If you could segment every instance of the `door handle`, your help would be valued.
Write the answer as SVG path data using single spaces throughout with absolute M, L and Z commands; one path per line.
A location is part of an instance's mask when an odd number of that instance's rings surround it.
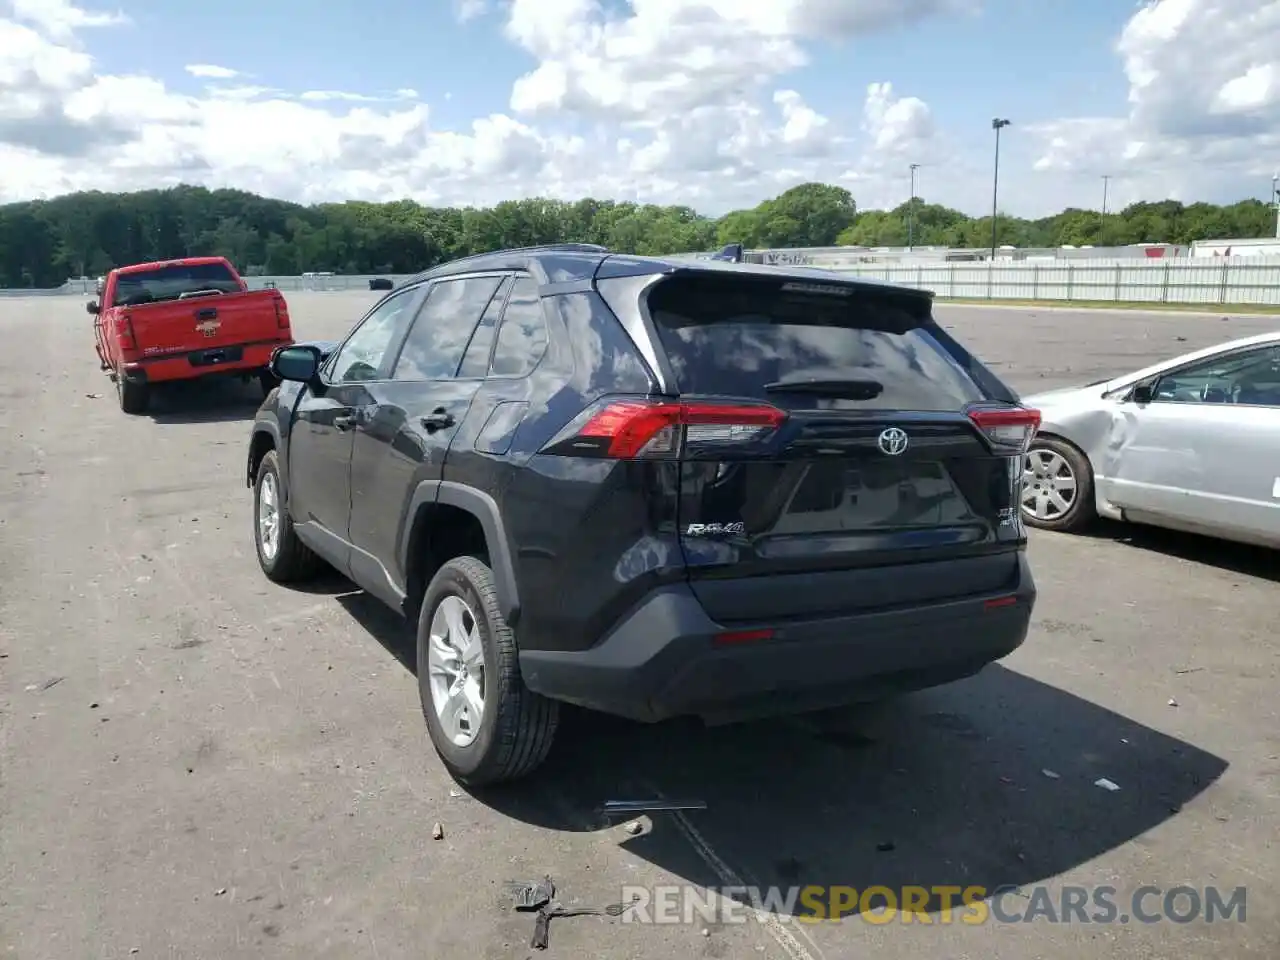
M 358 418 L 353 415 L 348 415 L 344 416 L 336 416 L 332 422 L 334 427 L 340 431 L 346 431 L 351 429 L 356 425 Z
M 456 422 L 455 418 L 445 408 L 441 407 L 433 411 L 429 414 L 422 417 L 420 421 L 426 430 L 430 433 L 436 430 L 446 428 L 453 426 Z

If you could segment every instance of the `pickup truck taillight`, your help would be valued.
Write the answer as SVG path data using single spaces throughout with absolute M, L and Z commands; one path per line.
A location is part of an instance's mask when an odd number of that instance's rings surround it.
M 277 293 L 273 300 L 278 328 L 283 329 L 290 329 L 290 319 L 286 302 L 282 296 Z
M 116 318 L 116 335 L 122 348 L 126 350 L 134 350 L 138 349 L 135 333 L 131 317 L 127 311 L 122 311 Z

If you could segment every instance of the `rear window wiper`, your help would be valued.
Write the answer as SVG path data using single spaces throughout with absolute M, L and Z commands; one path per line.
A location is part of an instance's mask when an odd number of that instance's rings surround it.
M 814 379 L 812 380 L 778 381 L 766 384 L 764 388 L 767 392 L 820 395 L 859 400 L 869 400 L 878 397 L 883 391 L 884 385 L 878 381 L 853 379 L 846 380 L 826 379 Z

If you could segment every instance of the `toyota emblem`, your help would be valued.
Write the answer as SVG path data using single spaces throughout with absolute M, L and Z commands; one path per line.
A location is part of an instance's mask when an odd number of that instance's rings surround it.
M 909 438 L 905 431 L 895 426 L 884 430 L 879 434 L 878 445 L 881 451 L 887 455 L 894 456 L 902 454 L 908 448 Z

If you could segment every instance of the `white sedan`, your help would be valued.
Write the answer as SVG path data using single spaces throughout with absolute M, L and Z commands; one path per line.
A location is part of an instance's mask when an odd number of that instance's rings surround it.
M 1042 423 L 1025 460 L 1022 515 L 1030 526 L 1063 531 L 1077 530 L 1097 516 L 1205 534 L 1239 542 L 1280 548 L 1280 331 L 1233 341 L 1184 355 L 1111 380 L 1026 397 L 1023 402 L 1042 411 Z

